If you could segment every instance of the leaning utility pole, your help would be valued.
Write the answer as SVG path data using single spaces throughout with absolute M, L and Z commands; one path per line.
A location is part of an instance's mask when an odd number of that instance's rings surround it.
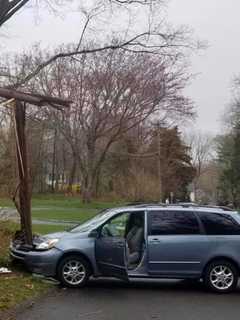
M 19 183 L 18 183 L 13 199 L 15 205 L 20 216 L 21 226 L 21 230 L 17 237 L 22 242 L 28 246 L 32 246 L 32 230 L 31 207 L 31 179 L 29 171 L 29 167 L 26 132 L 26 103 L 39 107 L 50 106 L 61 112 L 63 107 L 69 107 L 71 101 L 61 99 L 37 94 L 32 94 L 5 88 L 0 88 L 0 97 L 8 100 L 1 102 L 1 106 L 6 106 L 12 110 L 16 143 L 16 153 L 18 172 Z
M 31 195 L 30 178 L 28 162 L 28 155 L 26 139 L 26 130 L 25 132 L 26 124 L 26 105 L 18 100 L 13 101 L 13 112 L 15 132 L 16 142 L 17 164 L 18 167 L 19 183 L 18 187 L 19 201 L 16 201 L 15 196 L 14 196 L 13 200 L 18 210 L 20 215 L 21 225 L 21 230 L 25 239 L 27 245 L 32 245 L 32 231 L 31 224 L 32 226 L 31 213 Z

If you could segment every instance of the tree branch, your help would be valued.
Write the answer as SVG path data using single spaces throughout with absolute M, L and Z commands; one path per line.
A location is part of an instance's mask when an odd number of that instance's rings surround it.
M 0 3 L 0 27 L 5 23 L 18 11 L 30 1 L 28 0 L 15 0 L 11 1 L 7 0 L 1 0 Z

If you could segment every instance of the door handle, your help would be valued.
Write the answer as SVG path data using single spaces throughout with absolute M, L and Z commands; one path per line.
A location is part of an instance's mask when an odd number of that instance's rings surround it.
M 161 241 L 161 240 L 157 238 L 154 238 L 150 240 L 150 243 L 160 243 Z
M 121 248 L 125 246 L 126 245 L 122 242 L 116 242 L 116 247 L 117 247 Z

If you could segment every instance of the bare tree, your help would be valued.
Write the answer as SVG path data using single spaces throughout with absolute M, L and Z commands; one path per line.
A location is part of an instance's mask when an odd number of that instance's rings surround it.
M 68 59 L 60 60 L 51 65 L 51 68 L 44 69 L 38 74 L 38 78 L 30 83 L 32 89 L 40 88 L 44 93 L 68 98 L 74 102 L 70 110 L 66 112 L 59 118 L 55 112 L 51 112 L 50 116 L 64 135 L 71 147 L 73 159 L 77 159 L 82 175 L 85 200 L 90 200 L 94 191 L 97 176 L 107 154 L 112 146 L 124 133 L 155 115 L 165 118 L 180 116 L 193 116 L 192 104 L 182 96 L 182 90 L 185 86 L 188 78 L 182 68 L 174 61 L 140 53 L 138 54 L 130 52 L 123 55 L 119 51 L 105 50 L 101 52 L 82 55 L 80 59 Z
M 15 14 L 30 1 L 28 0 L 0 0 L 0 27 L 5 23 Z
M 5 23 L 21 9 L 27 5 L 30 1 L 28 0 L 0 0 L 0 27 Z M 105 0 L 101 2 L 111 3 L 115 3 L 119 5 L 136 5 L 136 4 L 140 5 L 144 5 L 146 6 L 151 5 L 154 3 L 158 2 L 160 3 L 164 1 L 160 0 L 147 0 L 149 1 L 143 0 L 113 0 L 107 1 L 109 0 Z M 40 2 L 45 2 L 50 8 L 54 9 L 54 5 L 52 0 L 41 0 Z M 63 2 L 67 2 L 63 0 L 55 0 L 55 4 L 59 5 L 65 3 Z M 34 5 L 37 6 L 39 5 L 39 1 L 36 1 Z M 83 0 L 79 2 L 85 3 L 86 1 Z M 69 3 L 71 1 L 67 1 L 69 5 Z
M 79 11 L 82 29 L 74 46 L 63 47 L 53 53 L 48 55 L 45 60 L 40 63 L 36 64 L 35 69 L 28 73 L 19 75 L 10 86 L 16 88 L 23 86 L 38 74 L 43 69 L 50 65 L 55 61 L 65 58 L 78 58 L 82 55 L 105 50 L 120 50 L 124 53 L 126 52 L 147 53 L 167 57 L 171 56 L 174 59 L 177 54 L 183 58 L 186 50 L 192 50 L 200 47 L 202 44 L 193 40 L 191 31 L 185 27 L 174 28 L 169 26 L 164 19 L 160 18 L 162 14 L 162 6 L 165 1 L 159 0 L 152 0 L 146 1 L 142 0 L 136 1 L 114 0 L 110 1 L 106 0 L 95 0 L 91 6 L 87 5 L 87 2 L 83 1 L 78 9 Z M 22 6 L 29 1 L 16 1 L 2 0 L 6 8 L 5 13 L 9 10 L 12 15 L 10 8 L 15 2 Z M 56 5 L 66 7 L 75 2 L 74 0 L 66 3 L 64 0 L 60 1 L 54 0 Z M 114 27 L 114 21 L 121 15 L 121 21 L 126 22 L 122 28 L 118 25 Z M 51 8 L 55 6 L 49 0 L 43 0 L 35 4 L 47 3 Z M 138 23 L 132 18 L 140 14 L 143 20 Z M 89 42 L 92 38 L 99 45 L 89 46 Z M 118 40 L 108 40 L 113 38 L 113 34 L 117 31 L 118 35 Z M 95 35 L 100 33 L 101 29 L 101 42 L 98 36 L 97 42 Z M 94 38 L 87 32 L 93 29 Z M 8 15 L 4 18 L 3 12 L 3 21 L 6 21 Z M 139 7 L 143 9 L 139 13 Z M 84 41 L 86 37 L 88 41 Z M 5 71 L 3 75 L 6 76 Z
M 31 0 L 0 0 L 0 27 L 2 26 L 23 8 L 27 7 Z M 147 6 L 152 5 L 156 3 L 161 3 L 165 1 L 161 0 L 148 0 L 150 1 L 142 0 L 133 1 L 125 0 L 121 1 L 121 0 L 103 0 L 101 1 L 97 1 L 98 5 L 105 4 L 107 5 L 112 4 L 116 4 L 119 6 L 142 5 Z M 58 8 L 63 5 L 68 6 L 76 1 L 72 0 L 68 1 L 64 0 L 39 0 L 41 1 L 36 0 L 30 7 L 38 8 L 43 3 L 45 7 L 49 7 L 52 11 L 56 13 Z M 88 1 L 80 0 L 80 5 L 84 4 Z
M 193 167 L 195 168 L 195 177 L 193 182 L 194 186 L 194 189 L 196 200 L 200 200 L 196 198 L 198 198 L 198 194 L 197 189 L 198 191 L 200 179 L 203 175 L 208 169 L 209 168 L 209 164 L 214 157 L 214 148 L 213 137 L 208 134 L 204 134 L 200 132 L 191 132 L 186 138 L 187 143 L 189 146 L 190 153 L 192 160 Z
M 144 5 L 144 9 L 149 8 L 149 19 L 143 30 L 137 32 L 129 23 L 118 39 L 112 38 L 106 42 L 85 42 L 83 41 L 90 19 L 96 15 L 86 13 L 86 21 L 76 44 L 67 47 L 63 46 L 54 52 L 47 54 L 24 56 L 25 63 L 18 66 L 11 65 L 6 69 L 9 82 L 4 81 L 9 88 L 15 88 L 23 87 L 34 93 L 40 89 L 43 93 L 70 98 L 74 103 L 69 111 L 62 113 L 61 119 L 54 111 L 48 113 L 68 141 L 72 151 L 73 158 L 77 160 L 83 178 L 84 198 L 87 201 L 91 199 L 96 182 L 96 178 L 108 152 L 112 146 L 121 136 L 135 126 L 158 114 L 164 118 L 175 115 L 192 116 L 192 104 L 182 96 L 182 91 L 188 79 L 183 64 L 186 50 L 198 48 L 198 44 L 192 41 L 189 31 L 184 28 L 171 28 L 164 22 L 156 23 L 153 6 L 162 4 L 162 1 L 106 0 L 98 1 L 101 8 L 111 5 L 114 11 L 118 8 L 127 8 Z M 28 0 L 0 0 L 0 28 L 4 25 L 12 16 L 27 4 Z M 23 211 L 30 211 L 22 204 Z M 30 186 L 26 180 L 26 190 Z M 27 161 L 24 171 L 28 170 Z

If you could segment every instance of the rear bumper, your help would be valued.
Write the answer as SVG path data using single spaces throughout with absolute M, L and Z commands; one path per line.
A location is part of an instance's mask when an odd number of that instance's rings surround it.
M 11 247 L 10 250 L 10 255 L 12 259 L 15 259 L 25 264 L 29 271 L 46 276 L 51 277 L 57 276 L 56 275 L 57 264 L 62 254 L 62 251 L 58 249 L 54 248 L 44 251 L 24 251 Z

